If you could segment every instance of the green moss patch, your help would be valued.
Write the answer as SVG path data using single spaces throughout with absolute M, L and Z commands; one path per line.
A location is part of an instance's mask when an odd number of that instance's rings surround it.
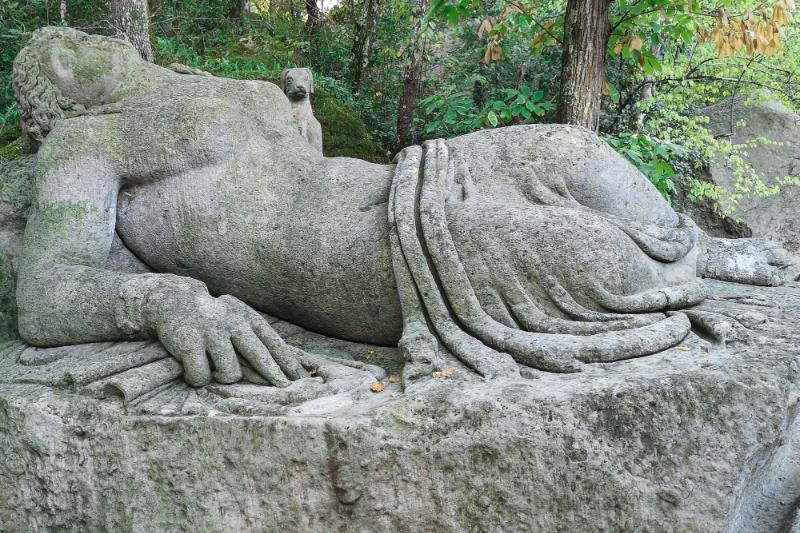
M 16 218 L 23 220 L 27 217 L 35 196 L 34 173 L 36 157 L 28 155 L 5 161 L 0 155 L 0 205 L 5 204 L 11 207 Z M 0 206 L 0 211 L 4 211 Z
M 16 138 L 16 139 L 1 147 L 0 150 L 0 160 L 5 161 L 12 161 L 18 158 L 23 155 L 22 149 L 21 138 Z
M 324 155 L 331 157 L 341 156 L 357 158 L 377 163 L 385 163 L 389 158 L 380 145 L 375 141 L 367 128 L 355 113 L 342 104 L 323 88 L 319 87 L 315 89 L 312 99 L 312 106 L 316 117 L 320 122 L 322 129 Z
M 3 254 L 0 254 L 0 342 L 19 338 L 17 327 L 16 288 L 15 274 L 12 267 L 11 258 Z

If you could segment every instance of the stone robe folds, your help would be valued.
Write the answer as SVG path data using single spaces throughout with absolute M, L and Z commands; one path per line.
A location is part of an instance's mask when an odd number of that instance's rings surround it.
M 493 202 L 491 182 L 477 183 L 455 149 L 442 139 L 407 148 L 399 155 L 389 202 L 390 235 L 394 267 L 404 318 L 404 335 L 400 344 L 412 360 L 442 366 L 437 354 L 440 344 L 462 361 L 486 375 L 514 369 L 514 361 L 548 371 L 576 371 L 583 363 L 615 361 L 659 352 L 683 341 L 691 327 L 685 314 L 664 312 L 698 303 L 707 295 L 702 281 L 695 276 L 698 231 L 690 219 L 680 216 L 674 226 L 648 225 L 583 206 L 570 195 L 567 185 L 552 187 L 535 180 L 517 180 L 518 195 L 502 189 L 503 202 Z

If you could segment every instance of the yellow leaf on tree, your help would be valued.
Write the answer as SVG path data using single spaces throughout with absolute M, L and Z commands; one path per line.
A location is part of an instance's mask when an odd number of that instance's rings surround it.
M 479 24 L 477 31 L 478 37 L 483 37 L 484 32 L 488 35 L 491 31 L 493 26 L 490 20 L 486 19 Z
M 633 36 L 630 40 L 629 44 L 629 48 L 632 50 L 641 50 L 642 48 L 644 43 L 642 39 L 638 36 Z
M 491 58 L 493 61 L 497 61 L 501 59 L 502 49 L 503 48 L 499 45 L 496 44 L 492 46 Z

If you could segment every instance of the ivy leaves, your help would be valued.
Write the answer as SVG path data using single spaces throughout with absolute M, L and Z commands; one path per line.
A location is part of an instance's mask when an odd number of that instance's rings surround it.
M 495 98 L 482 108 L 478 107 L 471 92 L 456 90 L 456 86 L 451 84 L 438 93 L 430 96 L 421 102 L 425 117 L 419 122 L 424 123 L 423 133 L 427 136 L 451 136 L 486 127 L 496 127 L 505 125 L 530 123 L 554 109 L 554 104 L 546 100 L 544 91 L 532 89 L 529 85 L 523 86 L 519 89 L 502 89 Z

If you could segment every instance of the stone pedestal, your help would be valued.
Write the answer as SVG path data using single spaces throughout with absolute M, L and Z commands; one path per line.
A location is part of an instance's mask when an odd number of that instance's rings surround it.
M 700 307 L 729 315 L 747 334 L 723 345 L 693 333 L 682 345 L 661 354 L 621 363 L 595 366 L 582 374 L 560 375 L 526 371 L 527 380 L 482 381 L 459 366 L 451 377 L 428 378 L 403 393 L 399 384 L 387 382 L 384 392 L 373 393 L 365 383 L 345 395 L 286 401 L 271 415 L 264 410 L 274 389 L 247 385 L 195 391 L 173 381 L 135 400 L 125 400 L 67 379 L 44 385 L 34 372 L 14 373 L 22 354 L 20 347 L 5 349 L 0 390 L 0 530 L 7 531 L 527 531 L 778 531 L 790 524 L 800 485 L 795 419 L 800 349 L 800 288 L 758 288 L 713 282 L 711 299 Z M 391 360 L 391 350 L 364 346 L 363 357 Z M 27 368 L 44 368 L 53 362 L 27 357 Z M 318 342 L 313 335 L 295 334 L 297 344 Z

